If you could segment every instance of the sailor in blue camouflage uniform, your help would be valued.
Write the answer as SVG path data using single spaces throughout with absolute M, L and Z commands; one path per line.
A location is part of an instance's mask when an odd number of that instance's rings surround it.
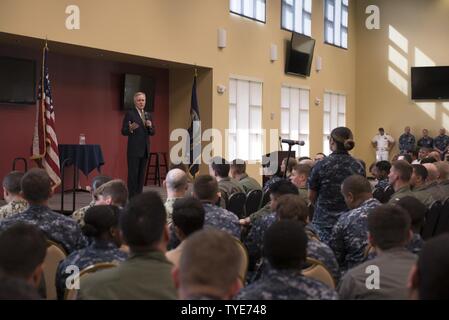
M 367 233 L 367 218 L 371 210 L 381 205 L 379 201 L 373 198 L 369 181 L 364 177 L 358 175 L 354 175 L 345 179 L 342 185 L 342 193 L 347 205 L 351 210 L 342 214 L 333 229 L 329 244 L 335 254 L 341 269 L 342 273 L 356 266 L 364 261 L 365 257 L 365 251 L 368 244 Z
M 51 195 L 51 181 L 49 176 L 43 169 L 33 168 L 26 173 L 22 179 L 21 185 L 24 198 L 29 202 L 29 208 L 25 211 L 0 221 L 0 232 L 19 222 L 35 225 L 41 229 L 49 240 L 51 240 L 62 246 L 67 253 L 86 247 L 87 241 L 78 224 L 72 219 L 63 215 L 52 211 L 48 206 L 48 201 Z
M 411 252 L 415 254 L 419 254 L 424 244 L 424 241 L 421 236 L 420 233 L 425 222 L 425 217 L 427 213 L 428 209 L 420 200 L 414 197 L 410 196 L 409 197 L 405 197 L 399 200 L 396 204 L 400 206 L 408 212 L 411 218 L 411 229 L 413 233 L 412 237 L 407 245 L 407 249 Z
M 400 153 L 403 154 L 407 153 L 416 149 L 416 140 L 414 136 L 410 132 L 410 127 L 408 126 L 404 128 L 404 133 L 400 136 L 399 141 L 399 145 Z
M 361 164 L 348 153 L 355 145 L 351 130 L 345 127 L 338 127 L 332 131 L 330 138 L 330 149 L 334 152 L 314 166 L 308 181 L 309 193 L 311 202 L 316 205 L 312 223 L 316 229 L 320 238 L 324 243 L 328 243 L 333 227 L 337 221 L 342 212 L 347 211 L 347 207 L 343 197 L 340 192 L 341 183 L 348 177 L 355 174 L 365 176 L 365 170 Z
M 83 233 L 93 242 L 86 248 L 73 252 L 69 255 L 59 264 L 56 275 L 56 285 L 59 300 L 63 298 L 66 285 L 66 279 L 72 272 L 66 273 L 67 267 L 74 265 L 81 271 L 87 267 L 99 263 L 104 263 L 108 262 L 117 264 L 127 259 L 128 255 L 119 249 L 122 243 L 118 226 L 120 209 L 118 207 L 110 205 L 98 205 L 87 210 L 84 219 Z
M 449 145 L 449 136 L 446 135 L 446 131 L 443 127 L 441 130 L 440 128 L 440 132 L 439 136 L 435 137 L 434 140 L 433 148 L 437 150 L 440 154 L 441 160 L 444 160 L 444 156 L 446 153 L 448 149 Z
M 306 260 L 307 236 L 300 221 L 281 220 L 275 223 L 267 230 L 264 240 L 264 256 L 270 265 L 270 270 L 266 272 L 264 276 L 258 280 L 242 289 L 234 299 L 241 300 L 334 300 L 338 299 L 337 292 L 318 280 L 305 277 L 301 273 L 301 268 L 304 264 Z
M 219 192 L 217 180 L 213 177 L 209 175 L 201 175 L 195 179 L 193 189 L 194 197 L 201 201 L 205 210 L 205 217 L 204 226 L 214 227 L 214 228 L 225 231 L 240 240 L 241 234 L 241 229 L 238 217 L 233 213 L 216 205 L 219 198 L 218 195 Z
M 433 148 L 433 144 L 434 140 L 428 135 L 429 133 L 427 129 L 424 129 L 422 130 L 423 136 L 418 140 L 417 145 L 420 148 L 424 147 L 427 148 Z

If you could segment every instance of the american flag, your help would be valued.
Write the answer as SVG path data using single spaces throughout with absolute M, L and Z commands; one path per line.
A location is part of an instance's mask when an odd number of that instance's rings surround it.
M 53 183 L 53 189 L 60 185 L 61 181 L 60 176 L 60 167 L 58 145 L 55 128 L 55 115 L 51 93 L 51 89 L 48 71 L 47 60 L 48 48 L 46 43 L 43 52 L 43 57 L 41 79 L 39 86 L 38 101 L 35 126 L 33 141 L 33 152 L 32 159 L 36 160 L 40 167 L 44 168 L 50 177 Z

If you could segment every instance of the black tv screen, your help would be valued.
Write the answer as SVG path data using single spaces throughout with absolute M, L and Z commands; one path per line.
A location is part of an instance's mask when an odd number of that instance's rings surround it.
M 36 104 L 36 65 L 34 60 L 20 59 L 9 57 L 0 57 L 0 103 L 25 104 Z
M 449 99 L 449 66 L 441 66 L 439 67 L 412 67 L 411 70 L 412 95 L 412 99 L 417 100 L 421 100 L 425 99 L 430 100 L 445 99 L 445 100 Z
M 315 40 L 313 38 L 300 34 L 296 33 L 292 33 L 291 41 L 287 47 L 287 56 L 286 60 L 285 73 L 290 74 L 302 76 L 310 76 L 312 62 L 315 44 Z
M 124 85 L 124 89 L 123 98 L 124 96 L 123 105 L 124 109 L 126 110 L 134 108 L 134 94 L 137 92 L 144 92 L 146 95 L 146 101 L 145 110 L 149 112 L 154 112 L 155 81 L 152 77 L 140 75 L 130 74 L 125 74 Z

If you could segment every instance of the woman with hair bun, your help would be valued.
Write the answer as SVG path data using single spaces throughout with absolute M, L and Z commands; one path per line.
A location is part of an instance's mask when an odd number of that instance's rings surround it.
M 342 182 L 348 177 L 352 175 L 357 174 L 365 176 L 365 170 L 359 162 L 351 156 L 348 152 L 354 148 L 355 144 L 351 130 L 346 127 L 339 127 L 332 130 L 329 141 L 330 147 L 332 153 L 327 157 L 316 164 L 313 168 L 308 181 L 309 193 L 309 199 L 315 206 L 315 210 L 312 222 L 320 238 L 323 242 L 328 243 L 333 227 L 337 221 L 341 213 L 348 210 L 340 190 Z
M 119 227 L 119 218 L 120 210 L 118 207 L 110 205 L 99 205 L 91 207 L 87 210 L 84 219 L 85 224 L 82 228 L 83 233 L 91 240 L 90 245 L 86 248 L 73 252 L 68 256 L 59 264 L 56 276 L 56 282 L 58 298 L 62 300 L 66 287 L 66 280 L 68 276 L 73 275 L 73 273 L 65 273 L 68 266 L 74 265 L 78 267 L 80 271 L 93 264 L 109 262 L 118 263 L 125 260 L 128 255 L 124 252 L 119 250 L 122 242 Z

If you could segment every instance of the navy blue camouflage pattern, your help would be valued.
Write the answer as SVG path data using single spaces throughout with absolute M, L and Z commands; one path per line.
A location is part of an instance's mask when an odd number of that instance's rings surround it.
M 67 278 L 72 273 L 64 273 L 68 266 L 74 265 L 78 267 L 80 271 L 81 271 L 87 267 L 99 263 L 106 263 L 104 262 L 118 263 L 127 259 L 128 255 L 124 252 L 119 250 L 119 249 L 115 243 L 107 241 L 92 240 L 94 241 L 86 248 L 73 252 L 62 261 L 59 264 L 56 275 L 56 286 L 59 300 L 63 298 L 66 287 L 65 283 Z
M 235 298 L 237 300 L 338 300 L 338 295 L 335 290 L 330 288 L 321 282 L 304 276 L 299 271 L 293 270 L 276 270 L 271 268 L 264 277 L 242 289 Z
M 321 240 L 326 243 L 328 242 L 332 229 L 342 212 L 347 211 L 347 207 L 340 190 L 342 182 L 348 177 L 355 174 L 365 176 L 365 170 L 360 163 L 345 151 L 338 151 L 333 153 L 326 158 L 318 162 L 313 168 L 310 176 L 308 180 L 308 189 L 317 192 L 317 200 L 315 206 L 315 211 L 312 223 L 314 224 Z
M 330 239 L 329 244 L 335 254 L 337 260 L 341 270 L 343 273 L 361 263 L 365 260 L 365 251 L 368 244 L 367 233 L 368 233 L 367 224 L 367 217 L 371 210 L 381 205 L 381 204 L 378 200 L 371 198 L 363 203 L 358 207 L 341 215 L 338 221 L 334 227 Z
M 418 147 L 433 148 L 434 140 L 433 138 L 429 137 L 421 137 L 423 138 L 419 139 L 417 143 Z
M 210 226 L 215 228 L 229 233 L 233 236 L 240 240 L 241 236 L 241 229 L 238 217 L 233 213 L 227 210 L 212 204 L 208 203 L 202 203 L 205 210 L 205 217 L 204 226 Z
M 445 135 L 440 135 L 434 138 L 434 143 L 433 147 L 438 149 L 442 151 L 446 151 L 445 150 L 449 145 L 449 136 Z
M 17 223 L 21 222 L 35 225 L 43 231 L 47 238 L 61 245 L 67 253 L 86 247 L 88 243 L 86 238 L 82 233 L 78 223 L 72 219 L 61 214 L 54 212 L 49 208 L 45 206 L 30 205 L 30 207 L 25 211 L 0 221 L 0 232 L 8 228 Z
M 401 153 L 406 153 L 406 152 L 415 150 L 416 147 L 415 146 L 416 141 L 415 137 L 411 134 L 410 133 L 408 134 L 405 133 L 401 135 L 399 139 L 399 148 Z

